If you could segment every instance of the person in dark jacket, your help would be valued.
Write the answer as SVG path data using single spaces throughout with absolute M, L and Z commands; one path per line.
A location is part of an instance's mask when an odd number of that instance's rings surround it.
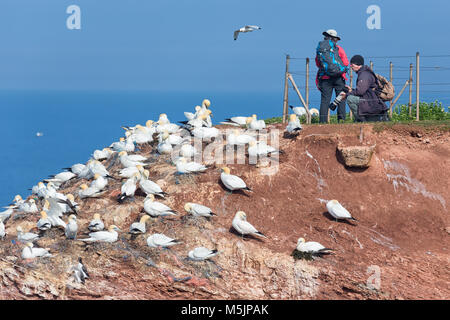
M 366 121 L 378 115 L 385 115 L 388 108 L 382 100 L 378 96 L 375 91 L 378 86 L 375 75 L 369 66 L 364 65 L 364 58 L 360 55 L 356 55 L 351 58 L 350 63 L 352 70 L 358 74 L 356 85 L 357 84 L 356 88 L 351 88 L 350 86 L 346 86 L 348 90 L 347 97 L 347 102 L 355 117 L 355 121 Z

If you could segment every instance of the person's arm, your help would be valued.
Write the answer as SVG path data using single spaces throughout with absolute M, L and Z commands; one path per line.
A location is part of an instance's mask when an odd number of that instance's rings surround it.
M 343 48 L 339 46 L 338 45 L 339 51 L 339 55 L 344 65 L 344 66 L 348 66 L 349 65 L 349 61 L 347 56 Z
M 321 63 L 320 65 L 317 54 L 315 58 L 316 65 L 319 69 L 321 67 Z
M 365 75 L 361 75 L 356 87 L 357 88 L 352 88 L 350 95 L 351 94 L 357 96 L 363 96 L 370 87 L 370 79 L 371 75 L 369 74 Z

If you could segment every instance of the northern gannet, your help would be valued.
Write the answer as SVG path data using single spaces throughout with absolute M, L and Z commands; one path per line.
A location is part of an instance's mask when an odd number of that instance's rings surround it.
M 168 194 L 164 192 L 159 185 L 149 179 L 149 172 L 148 170 L 144 170 L 142 175 L 139 181 L 139 186 L 140 188 L 146 195 L 151 194 L 157 195 L 164 198 L 164 196 Z
M 230 174 L 230 170 L 227 166 L 222 168 L 221 179 L 222 183 L 224 184 L 226 188 L 232 192 L 232 191 L 237 190 L 245 190 L 252 191 L 241 178 L 235 175 Z
M 65 234 L 68 239 L 76 239 L 77 232 L 78 230 L 77 219 L 75 215 L 70 215 L 65 230 Z
M 131 224 L 129 233 L 134 234 L 132 235 L 143 234 L 146 232 L 146 226 L 145 224 L 148 219 L 150 219 L 151 218 L 147 215 L 143 215 L 145 216 L 142 216 L 139 222 L 135 222 Z
M 36 204 L 34 199 L 32 197 L 29 201 L 28 199 L 28 202 L 23 200 L 20 195 L 17 195 L 14 200 L 16 204 L 12 205 L 18 210 L 16 211 L 22 212 L 27 214 L 31 213 L 35 213 L 39 212 Z M 18 198 L 19 196 L 20 198 L 20 199 Z
M 207 167 L 202 164 L 194 162 L 187 162 L 186 158 L 182 157 L 180 157 L 176 162 L 176 166 L 178 174 L 179 173 L 198 173 L 203 172 L 208 169 L 207 168 Z
M 303 129 L 298 118 L 296 114 L 292 114 L 291 113 L 289 122 L 286 128 L 286 130 L 289 134 L 293 134 Z
M 238 211 L 235 216 L 232 222 L 232 225 L 234 229 L 244 236 L 248 234 L 256 235 L 262 237 L 267 238 L 265 235 L 260 232 L 252 225 L 246 220 L 247 217 L 245 212 L 241 211 Z
M 67 171 L 71 172 L 76 175 L 79 176 L 80 173 L 85 169 L 85 165 L 83 164 L 78 163 L 73 165 L 72 166 L 67 168 L 62 168 L 65 170 L 69 170 Z
M 234 31 L 234 40 L 237 40 L 239 33 L 244 33 L 262 29 L 261 27 L 252 25 L 247 25 L 243 27 L 238 29 L 239 30 Z
M 160 247 L 165 248 L 181 243 L 180 241 L 169 237 L 162 234 L 157 233 L 150 235 L 147 239 L 147 245 L 150 247 L 156 248 Z
M 310 110 L 310 114 L 313 116 L 319 116 L 319 110 L 315 108 L 311 108 Z
M 296 107 L 289 105 L 290 109 L 291 108 L 294 113 L 295 114 L 300 118 L 302 116 L 307 114 L 307 112 L 305 108 L 303 107 Z
M 142 162 L 147 160 L 148 159 L 139 155 L 130 155 L 125 151 L 121 151 L 119 154 L 119 159 L 121 163 L 124 168 L 132 167 L 136 167 L 137 165 L 146 166 L 149 164 Z M 141 160 L 144 159 L 146 160 Z
M 190 144 L 189 143 L 185 143 L 181 146 L 180 151 L 180 156 L 181 156 L 185 158 L 191 158 L 198 154 L 198 152 L 196 148 Z
M 97 173 L 94 175 L 94 179 L 92 182 L 89 188 L 96 189 L 99 191 L 101 191 L 107 187 L 108 182 L 106 178 Z
M 97 213 L 95 214 L 94 214 L 93 218 L 90 222 L 88 228 L 89 230 L 93 232 L 100 231 L 104 229 L 104 224 L 101 219 L 100 216 L 101 215 Z
M 3 240 L 6 235 L 5 228 L 5 226 L 2 220 L 0 218 L 0 238 Z
M 153 194 L 148 194 L 144 201 L 144 211 L 148 214 L 153 217 L 157 217 L 161 216 L 162 217 L 170 215 L 175 215 L 178 213 L 177 212 L 166 205 L 162 203 L 153 200 L 155 199 Z
M 210 258 L 215 256 L 219 253 L 218 250 L 215 249 L 211 250 L 207 248 L 203 247 L 198 247 L 194 249 L 190 251 L 189 250 L 188 257 L 191 259 L 195 261 L 202 261 Z
M 14 212 L 15 206 L 7 206 L 9 207 L 4 207 L 8 209 L 7 210 L 0 212 L 0 221 L 5 222 L 9 219 L 13 212 Z
M 238 131 L 240 130 L 233 130 L 227 137 L 227 141 L 225 142 L 229 145 L 245 145 L 251 142 L 252 141 L 256 141 L 256 138 L 250 135 L 246 134 L 242 134 Z
M 184 209 L 189 213 L 196 217 L 211 217 L 216 215 L 211 209 L 203 205 L 198 204 L 194 203 L 189 203 L 189 202 L 185 204 Z
M 51 225 L 57 227 L 66 228 L 66 224 L 61 218 L 63 214 L 63 212 L 61 208 L 55 199 L 51 198 L 47 200 L 46 200 L 44 204 L 43 211 L 47 212 L 48 220 L 50 221 Z
M 169 135 L 168 131 L 166 130 L 162 132 L 162 136 L 161 137 L 162 141 L 158 143 L 157 148 L 158 153 L 163 154 L 170 154 L 173 150 L 172 144 L 168 141 Z
M 127 198 L 135 197 L 134 196 L 135 192 L 137 188 L 136 184 L 141 174 L 137 173 L 130 177 L 132 178 L 127 179 L 125 183 L 122 184 L 121 189 L 121 193 L 118 197 L 117 199 L 119 203 L 121 203 Z
M 138 165 L 134 167 L 127 167 L 120 170 L 119 175 L 122 178 L 131 178 L 134 174 L 139 173 L 141 169 L 138 168 L 144 168 L 140 165 Z
M 44 179 L 45 182 L 51 182 L 56 186 L 59 188 L 61 185 L 61 184 L 70 180 L 77 177 L 78 176 L 74 173 L 70 171 L 65 171 L 60 173 L 59 173 L 56 175 L 51 175 L 49 179 Z
M 244 127 L 246 126 L 246 122 L 248 117 L 242 116 L 234 116 L 236 117 L 226 118 L 224 122 L 220 122 L 223 124 L 225 124 L 235 126 Z
M 48 218 L 47 214 L 45 211 L 41 211 L 41 217 L 38 221 L 37 223 L 37 227 L 40 231 L 44 231 L 48 230 L 53 226 Z
M 109 159 L 114 152 L 109 148 L 105 148 L 101 150 L 95 150 L 93 153 L 93 159 L 98 160 L 96 161 L 101 161 Z
M 37 240 L 39 239 L 39 235 L 37 234 L 28 232 L 24 233 L 21 227 L 22 226 L 17 226 L 16 230 L 17 232 L 17 237 L 18 241 L 25 243 L 32 241 L 32 242 Z
M 180 136 L 176 134 L 169 134 L 168 131 L 164 131 L 164 132 L 159 134 L 158 136 L 158 140 L 160 144 L 161 143 L 165 140 L 172 145 L 178 145 L 182 143 L 183 143 L 184 139 Z
M 304 253 L 309 253 L 314 255 L 329 254 L 334 249 L 327 248 L 325 247 L 321 244 L 317 242 L 311 241 L 306 243 L 304 238 L 299 238 L 297 243 L 296 250 L 301 252 Z
M 29 241 L 23 249 L 21 255 L 23 259 L 33 259 L 37 257 L 52 257 L 52 253 L 51 255 L 49 251 L 51 249 L 38 248 L 34 248 L 33 243 Z
M 32 187 L 32 193 L 33 195 L 37 195 L 42 194 L 43 190 L 47 189 L 46 188 L 44 183 L 42 182 L 38 182 L 38 184 Z
M 219 129 L 218 129 L 214 127 L 208 128 L 210 127 L 197 127 L 192 130 L 191 133 L 194 137 L 201 139 L 209 140 L 213 138 L 217 138 L 220 133 Z
M 78 215 L 78 210 L 77 212 L 78 206 L 79 206 L 77 202 L 75 202 L 74 197 L 72 194 L 67 194 L 66 196 L 60 197 L 56 200 L 59 204 L 62 209 L 62 213 L 67 213 L 71 212 L 77 215 Z
M 247 118 L 246 123 L 248 128 L 252 130 L 262 130 L 266 128 L 266 125 L 264 120 L 257 120 L 257 118 L 256 114 L 253 114 L 252 117 Z
M 83 184 L 80 186 L 80 190 L 78 191 L 78 195 L 80 199 L 89 198 L 95 198 L 99 197 L 105 193 L 105 191 L 100 191 L 96 189 L 90 188 L 85 184 Z
M 121 231 L 120 230 L 117 226 L 113 225 L 111 225 L 108 229 L 108 231 L 103 231 L 93 232 L 89 233 L 89 238 L 82 239 L 78 239 L 78 240 L 88 242 L 107 242 L 111 243 L 117 241 L 118 237 L 118 235 L 117 231 Z
M 248 153 L 250 157 L 266 156 L 270 156 L 274 154 L 278 154 L 283 152 L 280 150 L 278 150 L 273 147 L 268 145 L 261 141 L 258 142 L 254 141 L 250 141 L 249 144 Z
M 350 213 L 336 200 L 329 200 L 326 205 L 327 209 L 331 216 L 335 218 L 337 220 L 341 219 L 348 220 L 352 220 L 357 221 L 356 219 L 352 217 Z

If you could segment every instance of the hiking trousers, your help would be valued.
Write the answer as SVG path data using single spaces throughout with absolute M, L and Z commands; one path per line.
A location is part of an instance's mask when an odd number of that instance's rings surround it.
M 329 79 L 320 79 L 318 86 L 321 93 L 320 118 L 320 123 L 326 123 L 328 116 L 328 109 L 331 102 L 332 94 L 334 88 L 337 97 L 345 88 L 345 83 L 344 79 L 340 76 L 336 77 L 333 77 Z M 337 110 L 338 120 L 345 120 L 346 116 L 346 102 L 344 98 L 338 106 Z

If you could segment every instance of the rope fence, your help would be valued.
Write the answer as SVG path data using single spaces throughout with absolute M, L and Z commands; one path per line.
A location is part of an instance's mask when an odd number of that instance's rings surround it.
M 396 96 L 391 101 L 387 103 L 389 107 L 389 115 L 392 117 L 393 108 L 404 92 L 409 88 L 408 106 L 410 116 L 411 116 L 413 105 L 416 105 L 416 121 L 419 121 L 419 115 L 420 93 L 428 94 L 437 93 L 448 93 L 448 95 L 439 95 L 440 98 L 446 98 L 450 97 L 450 82 L 438 82 L 436 78 L 443 77 L 447 80 L 450 78 L 450 68 L 449 61 L 442 58 L 450 58 L 450 54 L 432 55 L 421 55 L 418 51 L 415 55 L 379 56 L 373 56 L 365 57 L 369 62 L 368 64 L 375 73 L 380 73 L 394 85 Z M 310 104 L 320 104 L 320 99 L 314 98 L 310 99 L 310 82 L 315 88 L 317 68 L 314 62 L 315 71 L 310 72 L 310 63 L 311 59 L 308 57 L 291 57 L 286 53 L 286 66 L 283 105 L 283 122 L 287 122 L 289 103 L 289 91 L 294 91 L 300 100 L 307 113 L 306 116 L 307 123 L 311 123 Z M 290 62 L 292 59 L 297 66 L 299 61 L 305 61 L 305 70 L 296 69 L 290 70 Z M 349 75 L 349 85 L 353 88 L 353 81 L 357 76 L 350 68 Z M 420 83 L 420 72 L 425 72 L 424 78 L 427 80 Z M 425 59 L 425 65 L 421 67 L 420 62 L 421 58 Z M 415 103 L 413 104 L 413 85 L 415 88 Z M 405 59 L 409 59 L 409 65 L 405 64 Z M 328 110 L 328 123 L 330 119 L 330 110 Z M 299 84 L 297 84 L 293 76 L 295 76 Z M 352 112 L 350 110 L 350 117 L 353 118 Z

